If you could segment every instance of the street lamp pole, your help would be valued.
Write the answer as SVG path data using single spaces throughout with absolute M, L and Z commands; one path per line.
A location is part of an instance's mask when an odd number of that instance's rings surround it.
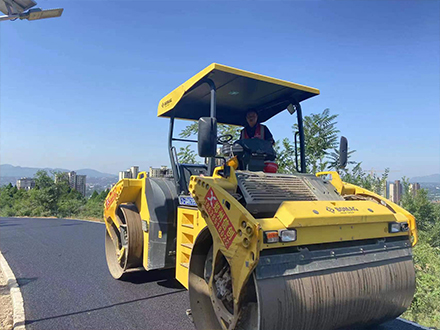
M 52 9 L 44 10 L 40 8 L 36 8 L 30 9 L 38 4 L 33 0 L 21 0 L 18 3 L 17 0 L 0 0 L 0 11 L 6 15 L 0 16 L 0 21 L 4 21 L 20 19 L 21 20 L 26 19 L 31 21 L 36 20 L 49 18 L 60 17 L 63 12 L 63 8 L 56 9 Z

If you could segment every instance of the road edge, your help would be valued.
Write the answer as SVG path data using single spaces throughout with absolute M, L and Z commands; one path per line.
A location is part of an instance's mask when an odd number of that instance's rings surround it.
M 24 303 L 20 288 L 14 274 L 11 269 L 9 265 L 0 250 L 0 267 L 7 281 L 12 301 L 13 309 L 13 330 L 26 330 L 25 323 Z
M 70 218 L 66 218 L 48 217 L 19 217 L 13 216 L 15 217 L 0 217 L 0 219 L 41 219 L 45 219 L 64 220 L 68 220 L 79 221 L 95 223 L 104 224 L 106 223 L 104 221 L 90 220 L 84 219 Z
M 416 326 L 420 328 L 421 329 L 426 330 L 430 330 L 434 328 L 432 328 L 426 327 L 419 324 L 413 321 L 408 320 L 401 317 L 399 317 L 398 320 L 416 327 Z

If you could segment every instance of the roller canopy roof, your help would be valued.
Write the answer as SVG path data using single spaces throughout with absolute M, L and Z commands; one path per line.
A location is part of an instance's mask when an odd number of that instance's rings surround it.
M 203 81 L 207 77 L 214 82 L 217 91 L 216 96 L 216 115 L 218 122 L 235 125 L 246 125 L 245 114 L 248 110 L 255 110 L 258 114 L 260 122 L 264 122 L 285 109 L 291 103 L 297 103 L 319 94 L 319 90 L 317 89 L 249 72 L 218 64 L 213 63 L 181 85 L 162 99 L 158 106 L 158 117 L 173 117 L 182 119 L 197 120 L 201 117 L 210 117 L 210 86 Z

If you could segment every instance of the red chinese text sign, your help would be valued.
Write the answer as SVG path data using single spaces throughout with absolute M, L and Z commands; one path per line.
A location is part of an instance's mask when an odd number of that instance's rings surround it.
M 205 197 L 205 209 L 207 213 L 212 221 L 226 249 L 230 249 L 229 248 L 237 233 L 234 227 L 225 212 L 217 197 L 211 187 Z

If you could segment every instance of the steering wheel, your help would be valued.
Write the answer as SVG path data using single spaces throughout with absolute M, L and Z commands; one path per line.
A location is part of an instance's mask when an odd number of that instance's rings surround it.
M 229 142 L 233 139 L 233 135 L 229 134 L 224 134 L 226 135 L 222 135 L 217 138 L 218 143 L 225 144 Z

